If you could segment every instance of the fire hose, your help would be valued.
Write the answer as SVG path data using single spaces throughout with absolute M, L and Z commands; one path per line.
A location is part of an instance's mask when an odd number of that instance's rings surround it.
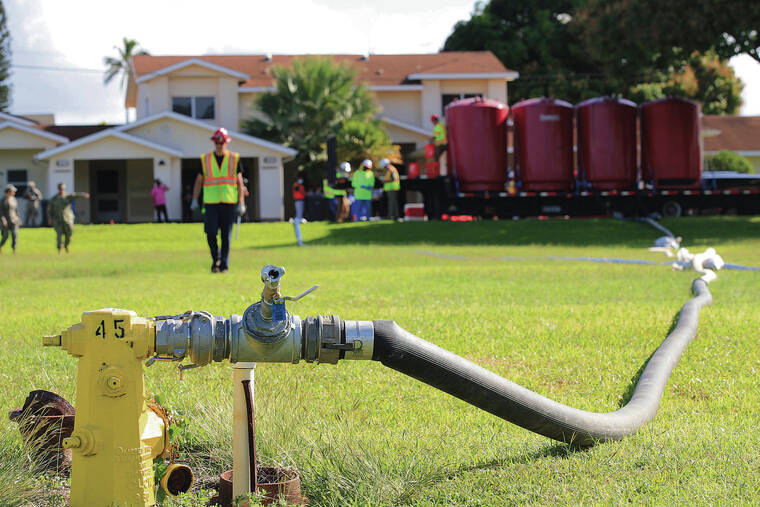
M 284 303 L 298 300 L 315 290 L 317 285 L 294 297 L 280 295 L 280 282 L 286 270 L 269 264 L 260 272 L 264 287 L 259 301 L 249 306 L 242 315 L 216 316 L 204 311 L 144 318 L 131 311 L 108 308 L 83 313 L 81 321 L 58 334 L 42 337 L 45 346 L 58 346 L 79 359 L 75 428 L 69 437 L 63 439 L 63 447 L 74 451 L 71 476 L 71 506 L 113 504 L 154 505 L 152 458 L 170 456 L 169 423 L 152 405 L 145 393 L 142 368 L 158 361 L 177 362 L 181 371 L 229 359 L 233 366 L 235 408 L 233 435 L 233 494 L 244 494 L 257 488 L 254 435 L 252 385 L 255 362 L 297 363 L 302 362 L 335 364 L 342 360 L 372 360 L 432 386 L 503 419 L 534 432 L 575 446 L 591 446 L 600 441 L 620 439 L 636 432 L 654 418 L 670 374 L 697 331 L 699 310 L 713 301 L 707 285 L 715 275 L 709 265 L 719 269 L 718 256 L 707 253 L 692 256 L 693 269 L 707 274 L 693 281 L 694 296 L 683 305 L 676 326 L 650 358 L 627 404 L 614 412 L 594 414 L 553 401 L 416 336 L 391 321 L 342 320 L 337 316 L 298 317 L 289 313 Z M 192 474 L 185 465 L 173 463 L 160 483 L 171 496 L 192 487 Z M 192 364 L 181 364 L 187 357 Z
M 294 298 L 279 296 L 279 283 L 285 269 L 269 265 L 261 271 L 265 286 L 261 300 L 248 308 L 243 316 L 214 317 L 207 313 L 188 313 L 172 317 L 158 317 L 156 323 L 156 359 L 178 361 L 188 356 L 194 364 L 179 367 L 185 369 L 205 365 L 212 361 L 299 362 L 336 363 L 340 360 L 372 360 L 432 386 L 499 417 L 529 430 L 560 441 L 580 446 L 590 446 L 599 441 L 620 439 L 634 433 L 654 418 L 669 377 L 684 351 L 697 332 L 699 310 L 713 301 L 705 280 L 697 279 L 693 283 L 694 296 L 683 305 L 676 326 L 648 361 L 630 400 L 624 407 L 609 413 L 592 413 L 561 404 L 514 383 L 406 331 L 392 321 L 341 321 L 337 316 L 300 318 L 287 312 L 283 301 L 299 299 L 314 288 Z

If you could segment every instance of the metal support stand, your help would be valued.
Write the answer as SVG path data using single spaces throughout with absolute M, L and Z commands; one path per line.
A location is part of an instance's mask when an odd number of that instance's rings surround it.
M 248 414 L 246 399 L 246 389 L 249 389 L 251 405 L 253 405 L 254 393 L 253 387 L 255 362 L 239 362 L 233 364 L 233 490 L 233 499 L 242 496 L 248 495 L 251 491 L 252 476 L 255 478 L 256 471 L 251 469 L 251 457 L 249 447 L 249 436 L 250 420 Z

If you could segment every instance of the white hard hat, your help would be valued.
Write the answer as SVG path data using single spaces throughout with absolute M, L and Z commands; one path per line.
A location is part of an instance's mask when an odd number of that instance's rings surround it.
M 389 163 L 390 165 L 390 160 L 387 158 L 382 158 L 379 163 L 380 167 L 384 169 Z
M 350 173 L 351 171 L 351 166 L 349 162 L 345 161 L 341 163 L 339 167 L 342 172 L 346 173 Z
M 369 159 L 365 159 L 362 163 L 361 165 L 370 169 L 374 168 L 373 167 L 373 164 L 371 160 Z

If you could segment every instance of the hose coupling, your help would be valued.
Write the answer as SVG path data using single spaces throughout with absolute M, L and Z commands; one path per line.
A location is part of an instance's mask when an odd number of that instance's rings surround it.
M 302 356 L 305 361 L 312 362 L 336 364 L 340 359 L 365 360 L 371 360 L 374 346 L 374 329 L 371 321 L 342 321 L 336 316 L 306 317 L 302 322 L 303 347 Z

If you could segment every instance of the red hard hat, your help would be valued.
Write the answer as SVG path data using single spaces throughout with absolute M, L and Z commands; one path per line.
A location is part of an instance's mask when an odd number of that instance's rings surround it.
M 434 114 L 430 117 L 431 122 L 438 121 L 439 119 L 438 115 Z
M 225 143 L 231 142 L 231 138 L 228 132 L 225 128 L 221 127 L 215 131 L 211 138 L 212 141 L 216 142 L 217 140 L 221 140 Z

